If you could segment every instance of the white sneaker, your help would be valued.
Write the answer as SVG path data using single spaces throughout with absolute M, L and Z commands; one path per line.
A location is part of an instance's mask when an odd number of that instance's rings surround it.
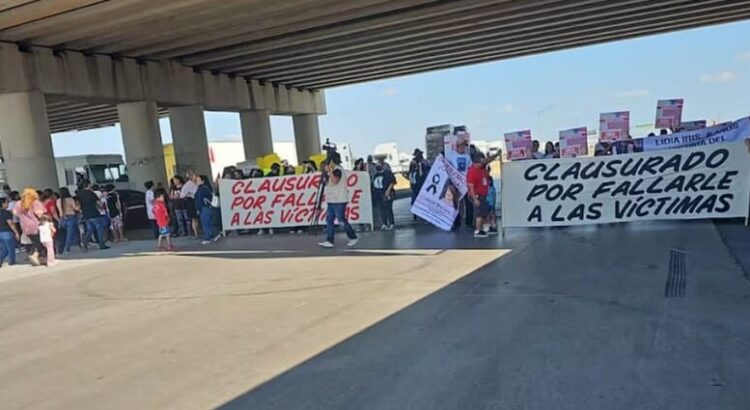
M 395 227 L 392 223 L 391 225 L 389 225 L 388 229 L 389 231 L 393 231 Z
M 272 235 L 274 234 L 274 230 L 273 229 L 269 229 L 269 234 Z
M 357 244 L 358 240 L 358 238 L 354 238 L 349 240 L 346 246 L 349 247 L 353 247 Z
M 382 231 L 386 231 L 388 230 L 388 226 L 386 225 L 382 225 L 380 229 Z
M 210 241 L 205 240 L 201 242 L 201 245 L 207 245 L 213 243 Z
M 262 236 L 263 235 L 263 231 L 264 230 L 260 229 L 257 234 L 258 236 Z
M 325 242 L 319 242 L 318 245 L 324 248 L 333 248 L 334 246 L 334 244 L 328 241 L 323 241 Z
M 222 236 L 221 234 L 217 234 L 213 240 L 214 243 L 218 242 L 221 238 Z

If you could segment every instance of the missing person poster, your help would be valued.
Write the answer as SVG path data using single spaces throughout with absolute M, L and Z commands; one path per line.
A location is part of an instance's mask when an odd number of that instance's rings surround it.
M 458 213 L 461 200 L 467 191 L 466 178 L 441 155 L 436 158 L 424 183 L 411 209 L 413 214 L 446 231 L 450 231 Z
M 588 155 L 588 131 L 586 126 L 572 129 L 560 131 L 559 135 L 560 149 L 560 156 L 563 158 L 573 158 Z
M 680 126 L 681 122 L 684 99 L 671 99 L 669 100 L 659 100 L 657 103 L 656 113 L 655 128 L 663 128 L 675 130 Z
M 324 197 L 320 212 L 315 211 L 321 177 L 320 173 L 239 180 L 219 180 L 222 219 L 224 230 L 257 229 L 305 226 L 311 225 L 317 215 L 319 223 L 324 224 L 327 206 Z M 345 172 L 345 182 L 348 188 L 349 198 L 346 210 L 347 219 L 352 224 L 372 224 L 372 205 L 369 176 L 367 172 Z
M 601 142 L 614 142 L 626 138 L 629 134 L 629 111 L 618 112 L 604 113 L 600 114 L 600 124 L 599 129 L 600 133 L 599 138 Z
M 508 227 L 536 227 L 610 223 L 645 220 L 719 218 L 746 217 L 750 199 L 750 154 L 743 140 L 736 142 L 628 155 L 517 162 L 504 165 L 502 176 L 502 194 L 503 226 Z
M 531 130 L 524 130 L 515 132 L 507 133 L 504 136 L 505 140 L 507 160 L 519 160 L 532 158 L 532 147 Z

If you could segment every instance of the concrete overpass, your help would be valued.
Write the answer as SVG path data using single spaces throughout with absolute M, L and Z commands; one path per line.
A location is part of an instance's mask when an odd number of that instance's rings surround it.
M 170 1 L 128 0 L 0 0 L 0 140 L 12 185 L 57 186 L 49 133 L 92 128 L 121 122 L 129 173 L 137 184 L 147 179 L 164 180 L 157 122 L 158 115 L 170 115 L 178 165 L 184 169 L 208 170 L 202 109 L 240 112 L 246 156 L 254 157 L 272 150 L 269 115 L 293 115 L 299 156 L 304 157 L 320 149 L 317 116 L 326 112 L 323 88 L 409 74 L 745 19 L 750 17 L 750 0 L 590 0 L 570 1 L 548 0 L 522 1 L 500 0 L 286 0 L 282 1 L 244 0 L 192 0 Z

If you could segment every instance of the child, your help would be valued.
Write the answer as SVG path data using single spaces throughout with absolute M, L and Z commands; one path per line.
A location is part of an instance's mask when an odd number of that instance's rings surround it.
M 164 189 L 158 189 L 154 194 L 154 199 L 153 212 L 158 228 L 158 240 L 157 242 L 158 250 L 165 250 L 162 246 L 162 240 L 166 240 L 167 246 L 166 251 L 174 251 L 171 235 L 169 214 L 166 202 L 167 194 Z
M 46 249 L 46 265 L 49 267 L 57 265 L 56 264 L 54 246 L 54 236 L 56 231 L 52 222 L 52 218 L 48 214 L 43 214 L 39 219 L 40 222 L 39 227 L 39 240 Z
M 488 231 L 488 235 L 498 235 L 496 203 L 497 203 L 497 192 L 493 180 L 490 176 L 489 185 L 490 183 L 488 198 L 487 196 L 488 204 L 489 215 L 488 219 L 490 227 Z

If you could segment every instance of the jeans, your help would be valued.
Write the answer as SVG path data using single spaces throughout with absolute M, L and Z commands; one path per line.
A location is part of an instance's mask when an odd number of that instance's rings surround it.
M 393 199 L 380 198 L 382 199 L 378 202 L 381 208 L 382 224 L 388 226 L 395 224 L 395 219 L 393 209 Z
M 189 218 L 188 219 L 188 214 L 186 209 L 174 209 L 175 217 L 179 229 L 178 233 L 182 236 L 189 236 L 191 228 L 191 222 Z
M 9 231 L 0 232 L 0 266 L 4 262 L 6 257 L 8 257 L 9 263 L 11 265 L 16 265 L 16 250 L 17 244 L 14 233 Z
M 346 203 L 327 203 L 326 222 L 326 238 L 328 242 L 333 243 L 334 239 L 335 228 L 334 221 L 337 220 L 343 224 L 346 234 L 349 239 L 356 239 L 357 237 L 345 216 Z
M 98 218 L 84 219 L 84 221 L 86 228 L 86 233 L 85 241 L 86 247 L 91 242 L 92 236 L 96 231 L 96 238 L 100 248 L 105 248 L 104 236 L 105 232 L 104 228 L 104 220 L 100 217 L 96 217 Z
M 213 213 L 211 207 L 203 206 L 199 211 L 199 215 L 202 228 L 203 232 L 203 239 L 206 241 L 210 241 L 213 237 L 213 230 L 212 217 Z
M 76 243 L 79 231 L 78 226 L 78 220 L 76 216 L 72 215 L 63 217 L 61 222 L 61 226 L 65 231 L 65 235 L 63 249 L 66 252 L 70 252 L 72 245 Z
M 159 230 L 158 225 L 155 219 L 149 219 L 149 223 L 151 227 L 153 236 L 154 236 L 154 239 L 158 239 L 159 235 Z

